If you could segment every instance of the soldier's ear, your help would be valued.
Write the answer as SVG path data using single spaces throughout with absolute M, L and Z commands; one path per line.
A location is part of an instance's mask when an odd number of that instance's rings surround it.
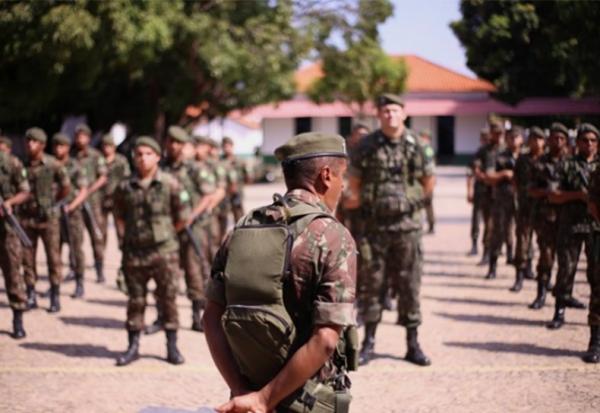
M 321 169 L 319 175 L 320 179 L 325 187 L 328 188 L 331 186 L 332 176 L 333 172 L 331 167 L 328 165 L 324 165 Z

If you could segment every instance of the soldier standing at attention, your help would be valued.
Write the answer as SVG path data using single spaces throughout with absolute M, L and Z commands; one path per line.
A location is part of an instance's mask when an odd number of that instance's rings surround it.
M 27 130 L 25 135 L 27 142 L 26 146 L 27 158 L 25 165 L 32 195 L 19 209 L 24 229 L 33 244 L 33 248 L 26 248 L 23 252 L 23 263 L 29 308 L 37 308 L 35 287 L 37 276 L 36 262 L 37 240 L 41 238 L 45 249 L 48 267 L 50 283 L 50 305 L 48 312 L 60 312 L 60 284 L 62 280 L 62 267 L 60 255 L 60 240 L 59 211 L 55 204 L 68 195 L 71 189 L 69 177 L 64 167 L 52 156 L 44 153 L 47 140 L 47 135 L 42 129 L 33 127 Z
M 0 152 L 8 154 L 11 154 L 12 147 L 12 143 L 11 139 L 5 136 L 0 136 Z
M 233 216 L 234 222 L 236 222 L 244 215 L 243 200 L 243 193 L 244 185 L 252 182 L 251 174 L 245 162 L 241 160 L 234 155 L 234 144 L 232 139 L 228 137 L 224 137 L 222 141 L 223 160 L 228 164 L 232 171 L 233 177 L 229 191 L 229 198 L 231 205 L 231 209 Z
M 361 299 L 362 317 L 365 323 L 365 335 L 360 355 L 362 364 L 368 363 L 374 354 L 375 334 L 381 318 L 388 280 L 397 293 L 398 324 L 407 328 L 407 347 L 406 360 L 424 366 L 431 364 L 430 360 L 422 351 L 418 341 L 417 330 L 422 321 L 419 297 L 422 271 L 421 224 L 422 219 L 421 212 L 427 197 L 431 195 L 434 185 L 434 166 L 427 158 L 417 136 L 405 127 L 406 115 L 402 99 L 398 95 L 386 94 L 377 99 L 378 115 L 382 128 L 364 138 L 351 161 L 349 184 L 351 192 L 347 207 L 362 207 L 365 215 L 365 233 L 370 249 L 370 255 L 363 251 L 366 275 L 365 297 Z
M 100 152 L 90 146 L 91 130 L 86 124 L 78 124 L 75 130 L 75 137 L 76 157 L 86 172 L 87 178 L 89 184 L 88 191 L 88 197 L 85 201 L 89 203 L 90 209 L 90 213 L 95 221 L 99 231 L 94 230 L 91 216 L 84 212 L 84 221 L 92 243 L 97 278 L 97 282 L 101 283 L 105 282 L 105 278 L 103 270 L 104 248 L 104 242 L 101 229 L 104 227 L 101 209 L 101 188 L 107 183 L 107 169 L 104 158 Z
M 16 158 L 0 150 L 0 195 L 3 200 L 0 211 L 0 266 L 4 279 L 6 293 L 13 313 L 13 330 L 11 337 L 15 339 L 20 339 L 27 336 L 23 325 L 23 313 L 27 308 L 27 300 L 23 275 L 21 274 L 22 244 L 14 229 L 10 227 L 4 212 L 12 214 L 13 207 L 25 202 L 30 195 L 30 188 L 27 178 L 27 173 L 21 162 Z
M 492 279 L 496 278 L 497 259 L 501 251 L 503 242 L 510 237 L 508 233 L 513 230 L 510 224 L 515 215 L 516 208 L 515 204 L 516 200 L 513 182 L 515 165 L 523 142 L 523 130 L 519 127 L 514 127 L 506 133 L 506 140 L 507 148 L 498 155 L 496 162 L 496 171 L 486 174 L 484 181 L 493 188 L 492 197 L 492 235 L 490 245 L 490 250 L 489 269 L 485 279 Z M 515 293 L 521 290 L 523 281 L 520 277 L 522 273 L 518 272 L 514 285 L 509 289 Z M 512 244 L 507 244 L 507 258 L 512 248 Z
M 424 149 L 425 155 L 427 158 L 427 162 L 435 165 L 435 152 L 432 146 L 431 141 L 431 130 L 426 129 L 419 132 L 419 138 L 421 139 Z M 433 206 L 433 192 L 430 197 L 426 200 L 425 207 L 426 215 L 428 226 L 428 233 L 432 235 L 435 231 L 435 216 Z
M 190 212 L 189 204 L 190 196 L 181 186 L 175 177 L 159 169 L 161 149 L 158 143 L 150 137 L 139 137 L 135 143 L 134 154 L 135 174 L 120 183 L 114 195 L 114 208 L 117 229 L 123 239 L 122 252 L 122 266 L 128 291 L 127 318 L 126 326 L 128 333 L 128 350 L 117 359 L 117 366 L 127 365 L 139 357 L 139 338 L 144 325 L 144 313 L 146 305 L 147 287 L 149 280 L 153 279 L 156 284 L 157 305 L 160 309 L 167 338 L 167 361 L 172 364 L 182 364 L 184 360 L 177 347 L 178 313 L 176 304 L 177 282 L 179 275 L 179 247 L 176 234 L 184 228 Z
M 231 199 L 230 195 L 233 191 L 233 187 L 237 181 L 237 172 L 230 163 L 220 157 L 220 151 L 218 143 L 213 139 L 209 139 L 211 147 L 210 154 L 210 160 L 214 166 L 217 175 L 217 179 L 225 181 L 225 189 L 226 193 L 225 197 L 215 209 L 215 213 L 218 225 L 216 235 L 214 238 L 214 242 L 216 243 L 218 248 L 222 242 L 227 232 L 229 223 L 229 217 L 231 210 Z
M 101 229 L 103 236 L 104 249 L 106 247 L 107 237 L 108 216 L 113 213 L 113 207 L 114 203 L 113 196 L 114 192 L 120 181 L 127 177 L 131 174 L 129 163 L 126 157 L 117 152 L 113 136 L 109 134 L 105 134 L 102 139 L 102 145 L 101 149 L 107 169 L 107 182 L 101 189 L 101 210 L 102 214 L 101 225 Z
M 485 215 L 482 206 L 482 198 L 486 189 L 485 185 L 481 179 L 476 179 L 475 174 L 475 168 L 479 163 L 476 158 L 469 168 L 467 178 L 467 202 L 472 204 L 471 225 L 471 231 L 472 247 L 468 255 L 475 256 L 478 254 L 478 247 L 477 247 L 480 229 L 480 220 L 485 221 Z M 480 133 L 480 146 L 477 152 L 479 154 L 489 142 L 489 131 L 487 128 L 483 128 Z M 482 240 L 486 239 L 485 233 Z
M 230 390 L 232 399 L 217 409 L 221 412 L 297 412 L 348 413 L 350 404 L 349 381 L 346 372 L 355 367 L 355 359 L 348 350 L 356 340 L 352 340 L 349 327 L 354 325 L 353 305 L 355 294 L 356 248 L 350 233 L 333 216 L 343 189 L 344 176 L 347 166 L 344 140 L 341 136 L 318 133 L 299 134 L 274 152 L 281 162 L 288 192 L 283 196 L 274 196 L 275 203 L 255 210 L 241 220 L 227 237 L 216 257 L 209 286 L 207 308 L 204 316 L 207 342 L 213 359 Z
M 76 283 L 76 287 L 72 298 L 79 298 L 84 296 L 84 285 L 85 257 L 83 249 L 83 229 L 84 225 L 81 205 L 84 201 L 87 195 L 87 181 L 85 172 L 81 167 L 78 161 L 70 157 L 69 154 L 71 143 L 68 136 L 62 133 L 58 133 L 53 136 L 53 151 L 59 163 L 65 168 L 70 180 L 71 190 L 65 199 L 67 203 L 64 208 L 64 213 L 68 213 L 68 229 L 64 229 L 69 232 L 68 248 L 73 248 L 73 253 L 69 252 L 74 258 L 74 262 L 70 263 L 74 265 L 73 271 Z M 61 239 L 61 244 L 68 241 L 65 239 Z
M 557 247 L 558 270 L 556 284 L 553 291 L 555 298 L 555 312 L 552 321 L 546 326 L 550 329 L 558 329 L 565 323 L 565 307 L 575 305 L 572 294 L 579 256 L 583 245 L 588 263 L 586 274 L 589 283 L 593 276 L 593 264 L 595 260 L 591 243 L 592 232 L 598 225 L 587 212 L 587 192 L 590 175 L 598 166 L 598 131 L 593 125 L 584 123 L 579 127 L 576 141 L 577 149 L 577 154 L 563 162 L 560 172 L 560 180 L 559 189 L 549 194 L 549 201 L 555 204 L 561 205 L 559 223 Z
M 537 276 L 537 296 L 529 307 L 533 309 L 541 309 L 545 303 L 547 290 L 551 289 L 551 274 L 554 263 L 559 222 L 559 206 L 548 201 L 548 194 L 557 189 L 559 184 L 559 171 L 566 154 L 566 147 L 568 139 L 568 129 L 560 123 L 552 123 L 550 130 L 550 135 L 548 139 L 548 150 L 534 165 L 532 180 L 529 191 L 531 197 L 538 200 L 538 206 L 534 221 L 534 229 L 536 233 L 539 251 L 538 263 L 536 268 Z

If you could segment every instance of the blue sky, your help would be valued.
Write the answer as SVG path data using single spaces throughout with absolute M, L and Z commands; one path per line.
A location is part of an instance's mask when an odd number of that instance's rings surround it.
M 394 4 L 394 16 L 390 17 L 380 28 L 383 49 L 392 54 L 415 54 L 461 73 L 474 77 L 476 76 L 466 67 L 466 60 L 464 51 L 449 27 L 449 23 L 460 18 L 459 0 L 391 0 Z

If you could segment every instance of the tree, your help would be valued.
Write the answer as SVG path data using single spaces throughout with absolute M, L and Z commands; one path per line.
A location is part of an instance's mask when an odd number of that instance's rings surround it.
M 460 5 L 462 19 L 451 23 L 451 28 L 466 50 L 468 66 L 479 76 L 492 82 L 498 89 L 498 97 L 512 104 L 527 96 L 569 96 L 578 97 L 600 93 L 600 79 L 597 75 L 600 65 L 597 57 L 600 51 L 600 28 L 596 23 L 600 17 L 600 8 L 596 2 L 590 1 L 567 2 L 558 0 L 538 1 L 502 1 L 463 0 Z
M 389 57 L 380 47 L 377 27 L 393 14 L 393 6 L 386 0 L 370 1 L 360 0 L 356 22 L 350 24 L 342 25 L 343 48 L 333 43 L 324 42 L 318 49 L 321 61 L 324 76 L 313 84 L 308 92 L 310 98 L 318 103 L 339 100 L 349 103 L 357 103 L 359 107 L 359 114 L 363 113 L 364 104 L 384 92 L 403 93 L 407 74 L 406 68 L 402 59 Z

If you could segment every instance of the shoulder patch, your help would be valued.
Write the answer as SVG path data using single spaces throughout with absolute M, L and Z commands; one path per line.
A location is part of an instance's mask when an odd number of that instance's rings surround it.
M 425 149 L 425 154 L 428 158 L 432 158 L 434 155 L 434 151 L 432 147 L 431 146 L 427 146 Z
M 183 202 L 187 202 L 190 200 L 190 196 L 187 190 L 182 190 L 179 194 L 180 201 Z

